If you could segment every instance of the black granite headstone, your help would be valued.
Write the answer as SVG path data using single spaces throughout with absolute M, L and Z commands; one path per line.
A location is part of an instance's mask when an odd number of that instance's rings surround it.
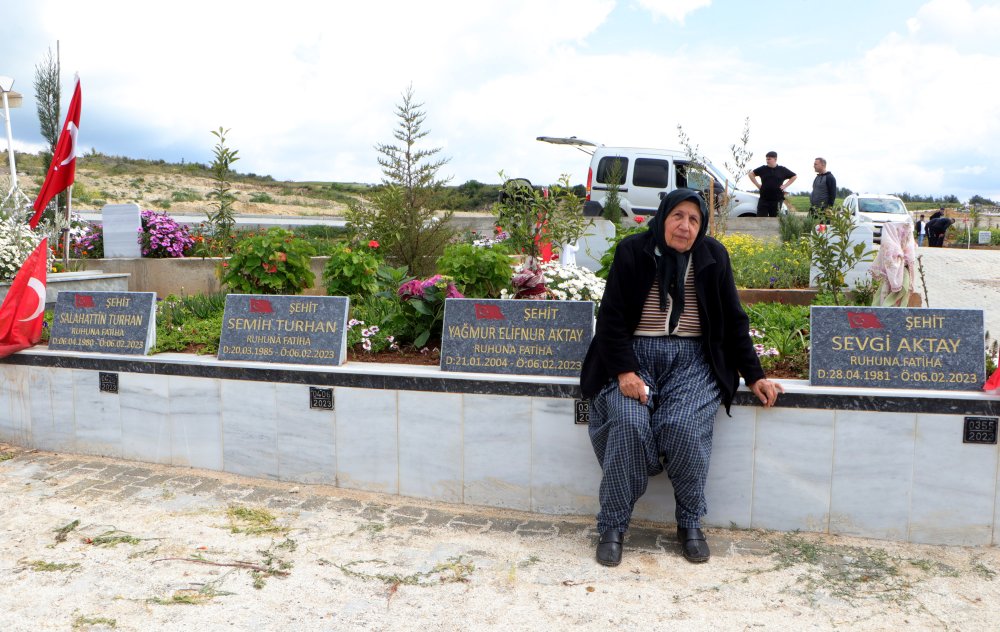
M 493 373 L 578 377 L 593 334 L 594 322 L 594 304 L 587 301 L 514 300 L 480 299 L 447 299 L 445 309 L 440 366 L 442 370 Z
M 155 344 L 155 292 L 132 292 L 60 291 L 57 296 L 48 348 L 53 350 L 145 355 Z
M 980 390 L 985 381 L 984 336 L 983 310 L 959 309 L 849 307 L 812 306 L 811 314 L 810 384 L 817 385 L 944 390 Z
M 226 300 L 218 358 L 222 360 L 246 360 L 284 363 L 338 365 L 346 360 L 346 338 L 349 299 L 345 297 L 228 294 Z

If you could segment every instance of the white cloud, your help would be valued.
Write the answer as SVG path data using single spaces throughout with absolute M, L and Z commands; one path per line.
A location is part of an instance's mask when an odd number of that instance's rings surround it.
M 85 93 L 81 143 L 110 151 L 87 133 L 100 131 L 103 143 L 142 147 L 149 157 L 211 161 L 212 128 L 231 127 L 230 145 L 240 150 L 239 170 L 297 179 L 378 181 L 374 143 L 391 140 L 400 93 L 412 82 L 418 100 L 425 103 L 429 146 L 440 146 L 453 161 L 444 169 L 460 183 L 470 178 L 495 182 L 497 169 L 549 183 L 567 171 L 577 183 L 586 177 L 587 157 L 575 150 L 536 142 L 538 135 L 574 135 L 607 144 L 676 147 L 679 122 L 708 156 L 722 164 L 749 115 L 755 163 L 771 148 L 780 152 L 779 160 L 801 174 L 796 187 L 808 188 L 813 156 L 824 155 L 843 186 L 867 190 L 929 192 L 931 187 L 982 186 L 981 194 L 999 196 L 1000 100 L 994 77 L 1000 76 L 1000 7 L 996 2 L 971 4 L 964 0 L 932 0 L 917 8 L 900 32 L 890 33 L 865 51 L 849 45 L 809 62 L 790 64 L 744 51 L 741 39 L 683 36 L 691 27 L 680 26 L 677 39 L 600 47 L 616 19 L 636 19 L 630 7 L 607 0 L 438 2 L 422 5 L 395 0 L 374 3 L 252 2 L 177 0 L 169 5 L 140 5 L 122 0 L 87 3 L 45 0 L 22 7 L 17 31 L 0 24 L 0 35 L 18 38 L 23 29 L 43 55 L 45 43 L 61 39 L 64 77 L 79 69 Z M 643 10 L 681 25 L 693 11 L 719 11 L 708 1 L 637 0 Z M 16 71 L 19 86 L 29 85 L 33 60 Z M 975 164 L 983 169 L 978 180 L 968 171 Z
M 638 4 L 655 15 L 664 17 L 671 21 L 678 23 L 683 24 L 687 15 L 699 9 L 711 5 L 711 0 L 638 0 Z

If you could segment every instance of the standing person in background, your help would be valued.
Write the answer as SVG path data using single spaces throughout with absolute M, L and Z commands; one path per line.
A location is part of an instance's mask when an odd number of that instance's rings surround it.
M 759 167 L 749 172 L 748 176 L 760 193 L 757 211 L 757 217 L 777 217 L 780 208 L 784 200 L 786 189 L 798 178 L 795 173 L 783 166 L 777 165 L 777 152 L 769 151 L 766 155 L 766 164 Z
M 837 187 L 836 180 L 832 173 L 827 170 L 827 160 L 821 157 L 817 157 L 814 161 L 814 169 L 817 174 L 814 180 L 813 185 L 812 192 L 810 196 L 810 206 L 809 215 L 815 217 L 821 215 L 824 210 L 834 205 L 836 199 Z
M 918 221 L 915 224 L 915 231 L 918 246 L 923 246 L 927 230 L 927 222 L 924 214 L 921 214 Z

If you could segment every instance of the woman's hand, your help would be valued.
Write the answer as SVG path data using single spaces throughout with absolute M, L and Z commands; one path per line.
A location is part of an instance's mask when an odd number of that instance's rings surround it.
M 622 394 L 627 397 L 638 400 L 640 403 L 645 404 L 648 398 L 647 391 L 647 386 L 643 380 L 634 372 L 628 372 L 619 374 L 618 379 L 619 387 Z
M 785 393 L 781 384 L 775 383 L 765 378 L 755 381 L 750 387 L 751 391 L 755 394 L 765 407 L 769 407 L 773 406 L 777 399 L 779 393 Z

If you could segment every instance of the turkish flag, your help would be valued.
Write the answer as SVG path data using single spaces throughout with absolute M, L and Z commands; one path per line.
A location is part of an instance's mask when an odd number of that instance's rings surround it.
M 269 300 L 265 299 L 255 299 L 251 298 L 249 301 L 249 309 L 250 313 L 273 313 L 273 309 Z
M 987 381 L 984 386 L 984 391 L 1000 390 L 1000 368 L 998 368 L 990 377 Z
M 18 272 L 0 308 L 0 359 L 37 344 L 40 339 L 43 325 L 46 293 L 45 288 L 46 281 L 48 248 L 47 239 L 43 239 L 27 259 Z
M 75 176 L 77 149 L 77 137 L 80 123 L 81 101 L 81 90 L 79 77 L 77 76 L 73 95 L 64 125 L 55 149 L 54 155 L 42 187 L 33 205 L 35 212 L 29 221 L 29 225 L 33 230 L 37 225 L 42 213 L 52 198 L 73 184 Z
M 487 319 L 488 320 L 506 320 L 499 306 L 494 305 L 474 304 L 475 315 L 477 320 Z
M 853 329 L 857 328 L 866 329 L 880 329 L 884 327 L 876 315 L 872 313 L 856 312 L 847 311 L 847 315 L 849 326 Z

